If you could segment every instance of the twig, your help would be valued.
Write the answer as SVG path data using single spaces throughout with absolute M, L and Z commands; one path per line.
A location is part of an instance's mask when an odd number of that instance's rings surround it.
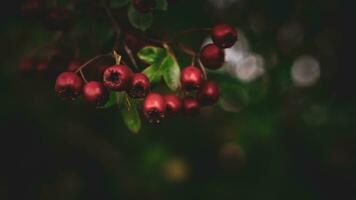
M 130 48 L 129 48 L 125 43 L 124 48 L 127 54 L 131 61 L 131 62 L 137 70 L 139 69 L 136 61 Z
M 81 76 L 85 83 L 88 83 L 87 79 L 85 77 L 83 72 L 81 71 L 83 70 L 79 70 Z
M 108 56 L 112 56 L 112 54 L 110 53 L 106 54 L 104 54 L 98 55 L 89 60 L 78 68 L 75 72 L 76 73 L 80 72 L 80 71 L 92 62 L 100 58 Z

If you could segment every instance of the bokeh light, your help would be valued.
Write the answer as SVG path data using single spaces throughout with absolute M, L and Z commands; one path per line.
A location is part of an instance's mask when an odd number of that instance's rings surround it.
M 321 75 L 321 71 L 319 61 L 314 58 L 315 57 L 307 56 L 302 56 L 297 58 L 292 66 L 291 73 L 292 79 L 296 87 L 308 87 L 314 85 L 319 79 Z

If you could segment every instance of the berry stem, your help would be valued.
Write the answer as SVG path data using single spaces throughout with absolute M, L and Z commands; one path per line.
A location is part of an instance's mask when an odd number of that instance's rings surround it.
M 79 70 L 79 72 L 81 76 L 85 83 L 88 83 L 87 79 L 86 79 L 84 74 L 82 70 Z
M 100 58 L 108 56 L 112 56 L 112 54 L 110 53 L 106 54 L 104 54 L 98 55 L 92 58 L 78 68 L 75 72 L 76 73 L 80 72 L 80 71 L 92 62 Z
M 124 48 L 131 62 L 134 66 L 137 71 L 139 69 L 136 61 L 130 48 L 129 48 L 125 43 Z
M 192 56 L 192 63 L 190 64 L 194 65 L 196 60 L 197 54 L 194 50 L 187 46 L 182 43 L 178 42 L 176 42 L 176 45 L 180 50 L 188 55 Z
M 203 73 L 204 79 L 207 80 L 208 80 L 207 73 L 205 68 L 202 64 L 200 60 L 199 59 L 198 64 Z

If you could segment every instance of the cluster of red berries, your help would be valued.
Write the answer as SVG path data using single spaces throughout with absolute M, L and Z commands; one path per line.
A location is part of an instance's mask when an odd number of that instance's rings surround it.
M 93 81 L 88 82 L 83 85 L 82 79 L 75 72 L 64 72 L 59 75 L 55 84 L 55 92 L 63 99 L 76 99 L 82 91 L 84 99 L 94 104 L 99 107 L 103 106 L 108 100 L 109 94 L 108 89 L 114 91 L 121 92 L 125 91 L 129 96 L 136 99 L 140 99 L 144 98 L 143 105 L 143 113 L 149 122 L 159 123 L 165 116 L 174 114 L 183 110 L 185 114 L 192 115 L 198 114 L 201 106 L 209 106 L 214 104 L 218 101 L 220 93 L 219 87 L 214 81 L 208 80 L 201 69 L 193 65 L 185 67 L 180 74 L 180 80 L 182 89 L 184 96 L 182 100 L 179 95 L 162 95 L 156 92 L 151 92 L 150 82 L 146 75 L 142 73 L 135 73 L 126 65 L 119 64 L 107 67 L 103 73 L 103 82 Z M 224 59 L 223 48 L 231 47 L 237 40 L 237 32 L 230 26 L 223 24 L 218 24 L 212 30 L 212 37 L 215 44 L 210 44 L 203 48 L 200 57 L 204 66 L 210 69 L 216 69 L 222 66 Z

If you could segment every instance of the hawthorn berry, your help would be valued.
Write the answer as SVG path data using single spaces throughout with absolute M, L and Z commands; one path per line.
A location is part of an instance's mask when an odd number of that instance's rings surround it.
M 182 103 L 179 97 L 175 95 L 166 95 L 164 97 L 166 104 L 166 109 L 167 115 L 169 115 L 177 113 L 181 110 L 182 106 Z
M 91 81 L 87 83 L 86 83 L 83 88 L 83 95 L 86 100 L 91 103 L 95 104 L 97 107 L 105 105 L 108 99 L 108 93 L 106 89 L 103 85 L 102 83 L 95 81 Z
M 137 73 L 132 76 L 130 88 L 127 91 L 130 96 L 134 98 L 141 98 L 145 97 L 148 93 L 150 89 L 150 82 L 146 75 L 142 73 Z
M 182 70 L 180 79 L 183 89 L 188 92 L 196 90 L 200 88 L 204 81 L 203 75 L 202 71 L 198 68 L 194 66 L 188 66 Z
M 206 68 L 214 70 L 218 69 L 223 65 L 225 57 L 225 54 L 223 50 L 218 47 L 214 44 L 209 44 L 205 46 L 204 46 L 200 54 L 200 59 L 202 63 Z
M 30 58 L 22 58 L 19 63 L 18 66 L 19 72 L 23 73 L 27 73 L 31 71 L 33 67 L 33 60 Z
M 160 122 L 165 116 L 166 107 L 166 103 L 164 99 L 160 94 L 151 92 L 153 93 L 148 94 L 148 95 L 145 99 L 143 105 L 143 109 L 144 115 L 150 123 L 160 123 Z
M 212 29 L 212 39 L 215 45 L 221 48 L 229 48 L 233 46 L 237 40 L 238 35 L 236 30 L 232 27 L 226 24 L 216 24 Z
M 103 74 L 103 81 L 105 86 L 110 89 L 117 91 L 123 91 L 129 88 L 131 81 L 133 73 L 131 69 L 128 66 L 124 65 L 116 65 L 106 68 Z
M 81 61 L 77 60 L 78 59 L 74 59 L 70 61 L 68 65 L 68 71 L 73 72 L 74 72 L 82 65 Z
M 220 93 L 219 86 L 213 81 L 207 81 L 199 91 L 197 95 L 197 99 L 199 100 L 200 104 L 206 106 L 215 104 L 218 101 Z
M 65 100 L 73 100 L 77 98 L 80 94 L 82 86 L 82 80 L 79 76 L 72 72 L 63 72 L 57 77 L 55 85 L 55 91 L 59 97 L 60 97 Z
M 200 110 L 200 105 L 197 99 L 189 97 L 187 97 L 183 100 L 183 104 L 184 112 L 185 114 L 193 116 L 199 114 Z
M 152 11 L 156 6 L 156 0 L 132 0 L 132 3 L 135 9 L 140 12 L 144 13 Z

